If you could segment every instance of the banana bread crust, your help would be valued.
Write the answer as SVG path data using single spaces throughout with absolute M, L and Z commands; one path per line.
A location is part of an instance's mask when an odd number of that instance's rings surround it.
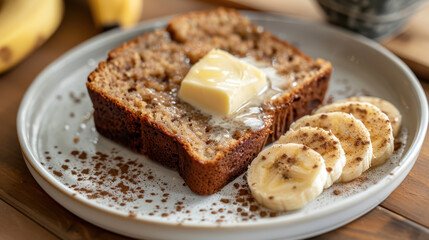
M 329 83 L 329 72 L 294 93 L 294 97 L 277 106 L 273 118 L 265 128 L 246 137 L 236 146 L 232 146 L 227 155 L 216 161 L 205 162 L 192 155 L 192 149 L 180 143 L 176 136 L 170 134 L 161 126 L 137 115 L 102 94 L 89 89 L 89 93 L 94 105 L 94 120 L 97 131 L 104 136 L 131 149 L 136 152 L 143 154 L 167 167 L 177 170 L 193 192 L 202 195 L 213 194 L 245 171 L 250 163 L 268 142 L 274 141 L 286 132 L 293 121 L 309 113 L 322 102 Z
M 310 81 L 305 81 L 281 96 L 270 102 L 270 107 L 264 119 L 265 126 L 257 131 L 244 133 L 236 143 L 231 145 L 211 161 L 202 161 L 198 155 L 194 153 L 191 145 L 184 141 L 183 137 L 172 133 L 163 125 L 150 119 L 145 115 L 132 110 L 118 100 L 94 86 L 91 82 L 96 81 L 97 73 L 105 71 L 108 62 L 130 46 L 149 37 L 151 32 L 126 43 L 110 52 L 106 62 L 101 62 L 96 70 L 88 76 L 87 88 L 94 107 L 94 120 L 97 131 L 102 135 L 129 148 L 134 151 L 143 154 L 167 167 L 177 170 L 193 192 L 202 195 L 212 194 L 220 190 L 227 184 L 245 171 L 250 163 L 268 142 L 276 141 L 287 129 L 292 122 L 302 116 L 308 114 L 322 102 L 329 84 L 331 70 L 330 63 L 315 77 Z M 168 32 L 174 39 L 181 35 L 172 26 L 184 17 L 180 17 L 173 20 L 167 28 Z M 278 42 L 291 49 L 296 54 L 309 61 L 311 60 L 296 49 L 271 35 L 272 41 Z M 210 12 L 202 12 L 183 16 L 188 18 L 207 14 Z M 239 14 L 232 10 L 226 10 L 233 14 Z M 176 41 L 187 41 L 183 37 Z M 196 61 L 202 54 L 190 62 Z

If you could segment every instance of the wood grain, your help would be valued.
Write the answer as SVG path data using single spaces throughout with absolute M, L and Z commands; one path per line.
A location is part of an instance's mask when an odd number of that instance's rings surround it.
M 34 222 L 10 206 L 3 201 L 0 200 L 0 212 L 2 216 L 8 216 L 6 217 L 0 217 L 0 239 L 5 240 L 30 239 L 37 240 L 53 240 L 57 238 L 39 225 Z
M 426 227 L 429 228 L 429 210 L 428 206 L 429 202 L 429 183 L 428 179 L 429 167 L 429 135 L 427 132 L 420 154 L 416 163 L 410 173 L 404 181 L 381 205 L 386 208 L 403 216 L 405 216 L 409 219 Z M 429 97 L 429 83 L 422 82 L 422 85 L 425 91 L 427 99 Z
M 94 26 L 86 2 L 82 0 L 78 1 L 68 0 L 66 4 L 66 10 L 63 22 L 58 30 L 48 41 L 29 57 L 12 70 L 0 76 L 0 180 L 0 234 L 7 232 L 1 226 L 6 217 L 1 205 L 3 201 L 26 216 L 28 220 L 44 228 L 31 230 L 34 236 L 48 232 L 62 239 L 123 239 L 125 238 L 97 227 L 75 216 L 62 207 L 47 195 L 37 184 L 30 174 L 21 155 L 16 133 L 16 116 L 20 101 L 26 90 L 38 73 L 50 63 L 72 47 L 97 34 L 98 30 Z M 426 207 L 429 202 L 428 182 L 426 176 L 429 171 L 429 141 L 428 135 L 416 165 L 406 179 L 400 186 L 382 205 L 361 218 L 337 230 L 318 237 L 322 239 L 331 238 L 366 238 L 370 239 L 389 238 L 429 238 L 426 228 L 419 226 L 416 222 L 428 228 L 429 208 Z M 172 2 L 167 0 L 145 0 L 144 15 L 143 19 L 162 16 L 186 11 L 213 8 L 219 4 L 208 1 L 186 0 Z M 297 13 L 304 17 L 308 9 L 302 7 L 295 10 L 289 6 L 288 11 Z M 429 84 L 424 84 L 424 88 L 429 92 Z M 0 235 L 0 239 L 5 239 L 9 235 Z M 6 209 L 11 207 L 3 205 Z
M 376 207 L 375 209 L 358 219 L 335 231 L 330 232 L 317 237 L 314 239 L 363 239 L 367 240 L 394 239 L 411 239 L 418 240 L 429 239 L 429 230 L 402 217 L 382 207 Z
M 415 14 L 406 25 L 403 32 L 395 38 L 383 42 L 383 45 L 393 52 L 406 62 L 413 70 L 417 75 L 428 80 L 429 80 L 429 60 L 428 56 L 429 52 L 429 28 L 427 24 L 429 23 L 429 3 L 424 8 Z

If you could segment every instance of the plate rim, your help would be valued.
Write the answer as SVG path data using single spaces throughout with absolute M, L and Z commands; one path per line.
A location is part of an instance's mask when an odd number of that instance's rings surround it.
M 372 49 L 392 61 L 399 68 L 404 72 L 416 93 L 420 106 L 420 119 L 415 138 L 410 140 L 410 147 L 407 152 L 404 152 L 402 158 L 403 164 L 393 171 L 394 176 L 388 176 L 381 179 L 377 184 L 363 192 L 350 196 L 338 203 L 335 207 L 320 209 L 315 214 L 307 214 L 303 216 L 289 216 L 285 219 L 280 216 L 275 218 L 265 219 L 253 222 L 239 222 L 227 225 L 223 224 L 200 225 L 196 223 L 191 223 L 187 222 L 180 224 L 176 222 L 169 222 L 147 216 L 140 216 L 132 220 L 147 224 L 159 225 L 173 227 L 196 229 L 227 229 L 236 228 L 240 229 L 252 227 L 264 227 L 268 226 L 272 227 L 285 224 L 296 224 L 340 211 L 355 204 L 360 201 L 365 199 L 365 196 L 373 195 L 381 189 L 387 186 L 396 176 L 400 176 L 407 168 L 410 164 L 414 165 L 423 143 L 428 125 L 428 105 L 425 94 L 419 82 L 412 71 L 401 60 L 386 49 L 377 43 L 360 35 L 342 30 L 342 29 L 325 24 L 297 19 L 271 14 L 249 11 L 239 11 L 252 20 L 258 19 L 280 21 L 292 24 L 316 25 L 326 31 L 334 32 L 360 44 Z M 25 93 L 20 104 L 17 117 L 17 127 L 18 139 L 23 156 L 26 162 L 43 180 L 60 193 L 65 195 L 70 199 L 79 204 L 83 204 L 99 211 L 121 218 L 130 219 L 129 215 L 100 205 L 83 197 L 78 194 L 72 196 L 73 192 L 65 186 L 51 174 L 47 170 L 43 168 L 31 150 L 31 145 L 27 140 L 25 136 L 27 127 L 25 123 L 28 107 L 31 106 L 31 97 L 36 94 L 38 87 L 42 84 L 45 77 L 50 75 L 53 70 L 74 59 L 76 55 L 80 55 L 93 49 L 95 45 L 104 39 L 112 39 L 125 35 L 140 35 L 144 33 L 149 29 L 164 26 L 168 23 L 168 20 L 177 15 L 171 15 L 163 17 L 141 22 L 138 26 L 124 31 L 119 29 L 115 29 L 95 36 L 72 48 L 48 65 L 33 81 Z M 64 207 L 59 201 L 58 203 Z

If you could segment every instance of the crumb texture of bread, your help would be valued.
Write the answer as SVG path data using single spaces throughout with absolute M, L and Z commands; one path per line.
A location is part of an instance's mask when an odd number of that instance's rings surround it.
M 171 168 L 178 170 L 188 186 L 196 193 L 206 195 L 219 191 L 222 187 L 246 170 L 249 163 L 260 152 L 267 142 L 271 142 L 280 137 L 294 120 L 310 112 L 322 102 L 328 86 L 332 67 L 330 63 L 320 59 L 312 60 L 287 43 L 275 37 L 261 27 L 255 25 L 235 10 L 221 8 L 214 10 L 184 14 L 173 19 L 166 28 L 142 35 L 109 52 L 107 60 L 102 62 L 88 77 L 87 86 L 94 108 L 94 120 L 98 132 L 103 135 Z M 219 120 L 221 124 L 214 124 L 213 116 L 205 114 L 178 98 L 180 84 L 192 65 L 213 48 L 223 49 L 239 58 L 249 58 L 263 66 L 273 68 L 282 81 L 275 86 L 277 92 L 266 96 L 262 101 L 247 106 L 231 117 Z M 256 127 L 247 123 L 254 121 L 261 123 Z

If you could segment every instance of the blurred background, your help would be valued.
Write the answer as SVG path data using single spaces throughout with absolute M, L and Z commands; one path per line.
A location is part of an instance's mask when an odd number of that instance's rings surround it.
M 429 51 L 429 29 L 426 25 L 429 21 L 429 6 L 426 0 L 278 0 L 136 0 L 0 0 L 0 62 L 0 74 L 5 72 L 21 62 L 35 50 L 51 37 L 55 39 L 61 38 L 61 44 L 56 44 L 57 52 L 61 52 L 101 32 L 117 27 L 129 28 L 141 21 L 163 16 L 196 10 L 209 9 L 222 6 L 248 10 L 262 11 L 312 21 L 333 24 L 348 30 L 353 31 L 378 41 L 405 61 L 420 78 L 429 79 L 429 59 L 425 56 Z M 57 40 L 50 40 L 49 45 Z M 52 55 L 51 60 L 58 55 Z

